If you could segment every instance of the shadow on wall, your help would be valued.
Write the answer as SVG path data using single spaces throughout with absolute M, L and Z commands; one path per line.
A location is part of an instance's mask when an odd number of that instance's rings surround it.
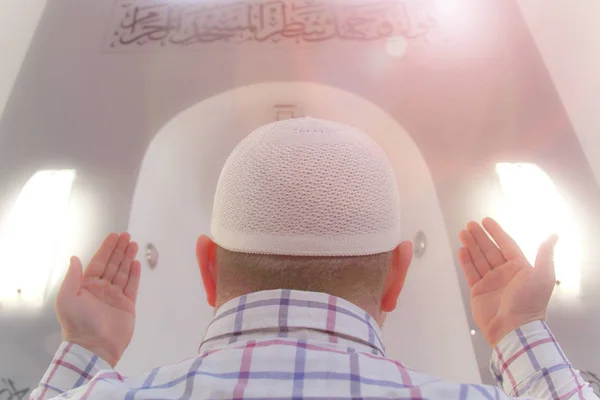
M 412 239 L 417 231 L 425 231 L 430 246 L 424 256 L 414 262 L 397 311 L 390 315 L 384 331 L 389 356 L 415 367 L 449 379 L 476 383 L 481 381 L 476 362 L 451 250 L 433 182 L 424 159 L 408 133 L 391 117 L 368 100 L 351 93 L 322 84 L 294 82 L 268 82 L 239 88 L 222 93 L 184 110 L 163 127 L 150 144 L 141 167 L 130 216 L 129 231 L 143 248 L 149 243 L 155 245 L 160 255 L 160 261 L 154 270 L 146 265 L 142 275 L 136 329 L 133 340 L 118 368 L 126 374 L 142 371 L 161 364 L 172 363 L 195 354 L 213 311 L 205 302 L 201 281 L 195 258 L 195 240 L 199 234 L 208 232 L 214 192 L 220 170 L 230 152 L 240 140 L 257 127 L 280 118 L 304 115 L 333 120 L 360 128 L 378 142 L 386 152 L 395 170 L 402 200 L 403 216 L 403 239 Z M 444 336 L 436 334 L 440 325 L 448 327 Z M 458 369 L 456 360 L 463 360 Z

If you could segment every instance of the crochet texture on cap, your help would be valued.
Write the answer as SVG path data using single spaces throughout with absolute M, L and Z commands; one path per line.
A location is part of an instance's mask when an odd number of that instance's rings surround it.
M 392 250 L 400 241 L 400 204 L 395 174 L 383 150 L 361 130 L 336 123 L 312 118 L 298 118 L 276 122 L 259 128 L 246 137 L 231 153 L 222 170 L 215 195 L 211 228 L 215 242 L 228 250 L 250 253 L 310 256 L 345 256 L 375 254 Z

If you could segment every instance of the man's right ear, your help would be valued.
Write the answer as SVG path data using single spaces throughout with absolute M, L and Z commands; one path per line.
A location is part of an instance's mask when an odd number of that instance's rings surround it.
M 207 299 L 208 304 L 212 307 L 215 307 L 216 301 L 216 289 L 217 275 L 216 254 L 217 246 L 208 236 L 202 235 L 197 239 L 196 254 Z

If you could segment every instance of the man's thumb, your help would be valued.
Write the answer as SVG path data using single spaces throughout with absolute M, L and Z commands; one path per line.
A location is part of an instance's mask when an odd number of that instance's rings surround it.
M 71 257 L 69 268 L 59 291 L 59 296 L 64 295 L 72 295 L 77 294 L 81 286 L 82 274 L 82 264 L 78 257 Z
M 538 251 L 535 262 L 535 267 L 540 273 L 549 274 L 554 280 L 555 274 L 554 263 L 554 259 L 555 247 L 558 241 L 558 235 L 553 234 L 547 240 L 542 243 Z

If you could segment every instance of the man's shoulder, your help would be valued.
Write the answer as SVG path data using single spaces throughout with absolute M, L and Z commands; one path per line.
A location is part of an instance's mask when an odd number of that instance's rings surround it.
M 413 369 L 395 360 L 367 352 L 359 352 L 344 346 L 316 341 L 307 341 L 282 337 L 262 340 L 234 343 L 210 351 L 175 367 L 189 373 L 188 369 L 192 364 L 197 366 L 197 375 L 212 390 L 225 390 L 244 381 L 244 392 L 246 396 L 264 398 L 271 396 L 278 397 L 296 396 L 301 397 L 337 397 L 341 396 L 380 397 L 392 394 L 396 397 L 413 398 L 461 398 L 466 395 L 470 398 L 505 398 L 504 394 L 496 387 L 472 384 L 459 384 L 447 381 Z
M 124 397 L 129 398 L 178 398 L 187 394 L 190 398 L 413 398 L 457 399 L 468 398 L 507 398 L 495 387 L 452 383 L 412 369 L 399 362 L 379 355 L 353 349 L 337 343 L 279 337 L 267 339 L 232 342 L 209 350 L 175 364 L 158 367 L 143 375 L 117 380 L 98 379 L 94 383 L 90 398 Z

